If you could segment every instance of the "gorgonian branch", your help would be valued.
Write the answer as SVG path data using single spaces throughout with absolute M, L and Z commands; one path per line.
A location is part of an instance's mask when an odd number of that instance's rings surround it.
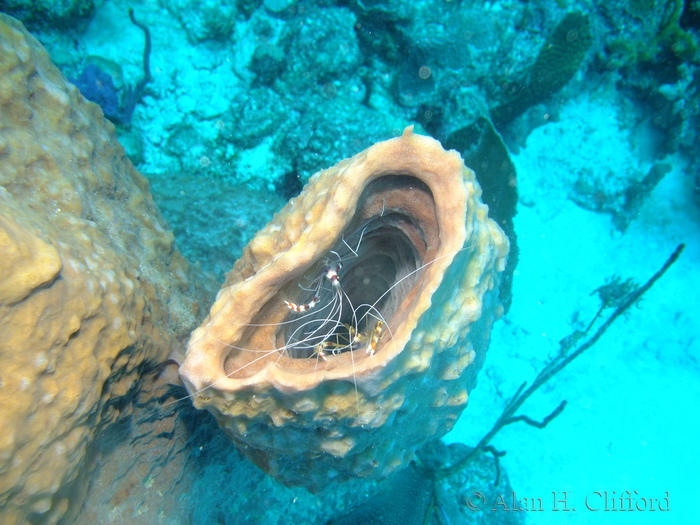
M 623 283 L 612 301 L 608 296 L 614 292 L 608 284 L 596 290 L 601 297 L 602 305 L 585 331 L 575 331 L 560 341 L 560 352 L 548 362 L 538 374 L 530 386 L 526 388 L 526 383 L 522 384 L 508 402 L 498 419 L 490 430 L 464 458 L 453 465 L 445 468 L 436 473 L 436 479 L 442 479 L 455 474 L 464 469 L 480 451 L 491 451 L 490 442 L 504 426 L 520 421 L 539 428 L 543 428 L 563 411 L 567 401 L 562 401 L 557 408 L 540 423 L 524 415 L 515 415 L 525 401 L 550 379 L 597 342 L 612 324 L 616 320 L 633 305 L 637 303 L 642 297 L 664 274 L 676 261 L 686 246 L 681 243 L 659 270 L 642 286 L 633 286 L 629 280 L 623 282 L 619 279 L 613 279 L 611 283 Z M 601 315 L 603 310 L 614 305 L 615 309 L 600 326 L 593 335 L 586 339 L 587 334 Z M 605 291 L 605 296 L 600 291 Z

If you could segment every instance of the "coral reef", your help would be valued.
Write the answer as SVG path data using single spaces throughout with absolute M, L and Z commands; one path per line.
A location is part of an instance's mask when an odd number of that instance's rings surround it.
M 188 40 L 194 44 L 208 40 L 223 41 L 230 37 L 234 26 L 237 9 L 235 3 L 221 0 L 208 1 L 203 3 L 198 0 L 160 0 L 161 6 L 168 10 L 173 17 L 177 18 L 187 35 Z
M 282 129 L 289 130 L 275 141 L 274 151 L 292 167 L 294 172 L 303 184 L 322 166 L 330 165 L 340 156 L 348 156 L 381 140 L 389 134 L 397 137 L 406 124 L 400 120 L 361 105 L 349 99 L 339 97 L 321 101 L 302 114 L 295 126 L 291 127 L 286 124 Z M 327 115 L 350 115 L 354 117 L 349 120 L 330 120 Z M 362 134 L 357 133 L 361 128 Z
M 233 124 L 229 127 L 222 128 L 220 138 L 240 149 L 252 148 L 258 145 L 266 138 L 272 135 L 283 126 L 287 128 L 292 127 L 297 123 L 295 117 L 286 112 L 282 98 L 272 89 L 263 87 L 249 90 L 245 93 L 241 93 L 233 99 L 231 108 L 228 114 L 224 116 L 224 120 Z
M 157 5 L 144 5 L 139 16 L 151 26 L 158 49 L 154 56 L 154 75 L 144 102 L 135 109 L 134 140 L 124 141 L 129 154 L 147 172 L 162 176 L 179 171 L 235 182 L 258 194 L 289 186 L 287 182 L 298 175 L 301 183 L 318 170 L 416 121 L 443 144 L 451 134 L 493 111 L 509 146 L 522 146 L 533 128 L 557 121 L 561 104 L 594 77 L 608 88 L 621 87 L 630 120 L 623 125 L 657 135 L 648 147 L 641 148 L 658 159 L 679 150 L 690 154 L 698 141 L 697 66 L 697 2 L 634 0 L 624 6 L 596 0 L 581 6 L 572 1 L 520 2 L 514 0 L 405 3 L 387 0 L 350 0 L 343 2 L 240 1 L 224 6 L 221 1 L 161 0 Z M 100 55 L 122 63 L 128 84 L 135 85 L 142 73 L 134 58 L 143 38 L 130 27 L 122 0 L 101 5 L 85 35 L 63 32 L 60 43 L 54 40 L 58 31 L 39 35 L 74 78 L 86 55 Z M 214 25 L 231 24 L 218 41 L 188 40 L 187 33 L 199 30 L 208 10 L 221 15 Z M 114 42 L 103 42 L 100 36 L 105 27 L 119 32 L 129 57 L 114 55 Z M 587 41 L 592 44 L 579 72 L 554 98 L 549 96 L 574 70 Z M 620 191 L 605 195 L 605 211 L 621 207 Z M 588 200 L 589 181 L 582 181 L 582 202 Z M 691 155 L 690 177 L 698 177 L 697 163 Z M 612 178 L 627 179 L 625 170 L 612 170 Z M 529 109 L 524 116 L 505 126 L 515 113 Z M 287 199 L 293 191 L 278 192 Z
M 630 119 L 629 126 L 653 134 L 654 139 L 647 144 L 648 154 L 656 160 L 679 151 L 686 153 L 690 161 L 688 169 L 689 176 L 696 176 L 700 170 L 696 156 L 700 115 L 698 69 L 700 62 L 700 37 L 697 19 L 698 3 L 679 0 L 667 0 L 656 2 L 645 0 L 634 0 L 624 9 L 615 9 L 609 3 L 601 2 L 599 7 L 602 17 L 602 30 L 610 35 L 596 58 L 596 64 L 601 71 L 613 71 L 617 73 L 616 88 L 634 101 L 636 114 Z
M 140 389 L 144 376 L 181 344 L 180 339 L 192 328 L 199 302 L 207 298 L 188 283 L 197 283 L 148 193 L 148 183 L 134 168 L 117 141 L 112 124 L 104 120 L 100 107 L 85 100 L 51 63 L 45 50 L 15 19 L 0 14 L 0 280 L 0 427 L 0 505 L 3 523 L 34 521 L 56 522 L 81 499 L 70 499 L 94 472 L 82 468 L 88 446 L 102 429 L 132 413 L 129 400 Z
M 244 454 L 283 483 L 319 490 L 331 482 L 356 477 L 381 478 L 411 462 L 419 446 L 448 432 L 465 406 L 477 373 L 484 360 L 492 324 L 502 313 L 497 289 L 508 251 L 508 239 L 488 214 L 472 171 L 466 168 L 456 152 L 445 152 L 436 140 L 414 134 L 408 127 L 402 136 L 376 145 L 313 176 L 300 196 L 292 201 L 251 241 L 229 275 L 206 321 L 193 333 L 180 374 L 197 407 L 209 409 Z
M 347 89 L 354 85 L 362 85 L 356 77 L 362 58 L 354 30 L 357 22 L 352 12 L 344 8 L 326 8 L 314 11 L 312 15 L 305 17 L 304 22 L 290 27 L 284 39 L 286 51 L 289 56 L 294 56 L 295 60 L 288 62 L 282 78 L 291 94 L 302 94 L 306 91 L 324 89 L 329 84 L 335 86 L 336 90 Z
M 515 97 L 492 110 L 491 115 L 496 128 L 501 129 L 533 105 L 550 96 L 563 87 L 573 76 L 580 67 L 592 42 L 590 25 L 587 17 L 578 11 L 566 15 L 556 27 L 550 37 L 541 49 L 533 66 L 528 83 L 519 91 Z
M 197 261 L 203 268 L 216 274 L 217 283 L 221 282 L 226 272 L 230 271 L 232 254 L 240 254 L 242 248 L 266 223 L 268 219 L 287 202 L 274 192 L 270 192 L 265 199 L 251 200 L 249 189 L 225 179 L 210 179 L 204 185 L 199 178 L 192 177 L 190 173 L 148 174 L 153 193 L 159 195 L 158 208 L 164 215 L 174 217 L 175 221 L 168 221 L 184 256 L 191 261 Z
M 84 25 L 95 12 L 95 0 L 63 0 L 59 2 L 52 0 L 36 0 L 29 2 L 22 0 L 1 0 L 0 5 L 2 11 L 14 16 L 31 26 L 38 25 L 49 27 L 71 27 Z

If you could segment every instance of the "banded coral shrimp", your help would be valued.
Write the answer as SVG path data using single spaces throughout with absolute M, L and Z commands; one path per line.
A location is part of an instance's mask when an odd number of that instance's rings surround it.
M 371 359 L 380 351 L 383 344 L 393 344 L 393 328 L 389 319 L 399 307 L 401 298 L 419 277 L 420 272 L 433 264 L 435 259 L 421 265 L 416 263 L 417 257 L 405 249 L 406 241 L 387 240 L 385 235 L 388 222 L 394 221 L 389 213 L 379 225 L 373 224 L 359 229 L 359 233 L 348 239 L 342 238 L 339 245 L 328 252 L 326 257 L 308 270 L 274 300 L 278 317 L 267 322 L 249 323 L 242 328 L 252 334 L 262 331 L 275 331 L 277 344 L 261 348 L 255 345 L 254 337 L 241 337 L 252 344 L 235 345 L 219 339 L 207 330 L 201 337 L 215 340 L 235 355 L 247 355 L 245 362 L 226 368 L 225 375 L 206 386 L 173 402 L 193 397 L 229 378 L 243 378 L 253 375 L 263 363 L 288 357 L 287 363 L 315 360 L 314 370 L 333 368 L 342 357 L 353 369 L 353 386 L 357 388 L 354 372 L 357 359 Z M 396 253 L 404 254 L 397 260 Z
M 288 331 L 292 331 L 286 338 L 285 350 L 295 358 L 312 358 L 328 360 L 327 355 L 337 355 L 347 352 L 353 352 L 364 349 L 366 355 L 372 356 L 376 353 L 380 340 L 387 331 L 387 321 L 381 311 L 381 304 L 392 288 L 385 284 L 388 289 L 369 303 L 365 291 L 353 288 L 351 292 L 345 290 L 346 277 L 351 280 L 361 274 L 364 288 L 370 284 L 370 279 L 364 276 L 373 272 L 364 264 L 361 270 L 353 267 L 368 227 L 363 227 L 354 249 L 343 237 L 342 243 L 347 254 L 343 256 L 337 250 L 330 250 L 335 260 L 327 260 L 326 265 L 309 287 L 299 285 L 302 290 L 314 294 L 303 303 L 284 302 L 293 313 L 307 313 L 291 321 Z M 319 303 L 324 307 L 314 311 Z
M 364 350 L 363 355 L 374 355 L 384 334 L 392 334 L 378 305 L 385 297 L 377 297 L 369 304 L 366 297 L 358 298 L 358 286 L 354 285 L 350 294 L 346 290 L 344 277 L 362 275 L 354 265 L 368 228 L 360 228 L 359 233 L 348 241 L 342 236 L 339 245 L 328 251 L 327 255 L 295 281 L 294 285 L 274 300 L 276 306 L 284 305 L 284 319 L 261 323 L 247 323 L 242 327 L 248 332 L 254 333 L 273 329 L 280 334 L 276 337 L 277 345 L 269 345 L 263 349 L 248 345 L 234 345 L 219 339 L 208 331 L 201 337 L 214 340 L 231 352 L 251 356 L 246 362 L 231 370 L 226 370 L 226 375 L 201 389 L 167 404 L 190 398 L 216 385 L 227 378 L 248 376 L 260 364 L 271 359 L 278 361 L 284 357 L 301 362 L 315 358 L 317 367 L 320 360 L 327 363 L 332 356 L 349 355 L 354 364 L 354 354 L 359 350 Z M 364 287 L 369 284 L 365 278 Z
M 231 285 L 223 288 L 208 320 L 193 333 L 181 375 L 189 391 L 204 404 L 212 397 L 201 393 L 217 385 L 215 397 L 229 391 L 231 399 L 247 399 L 261 382 L 273 381 L 276 391 L 303 391 L 329 381 L 341 389 L 344 381 L 351 384 L 357 393 L 358 372 L 365 378 L 382 362 L 397 354 L 407 342 L 420 314 L 414 307 L 422 311 L 430 305 L 426 299 L 434 288 L 421 283 L 425 271 L 432 281 L 444 271 L 450 261 L 434 264 L 451 256 L 464 243 L 464 226 L 438 223 L 432 191 L 418 179 L 404 175 L 387 175 L 370 182 L 362 191 L 353 217 L 346 222 L 334 245 L 327 245 L 321 236 L 315 242 L 323 242 L 324 250 L 318 250 L 306 240 L 280 251 L 274 265 L 257 265 L 251 273 L 239 272 Z M 445 227 L 463 232 L 446 242 L 440 231 Z M 190 357 L 193 348 L 199 357 Z M 396 342 L 397 328 L 401 343 Z
M 267 350 L 238 347 L 221 341 L 217 341 L 231 350 L 258 355 L 247 363 L 232 371 L 203 388 L 162 405 L 166 406 L 189 399 L 210 389 L 226 379 L 230 378 L 263 360 L 277 354 L 277 361 L 286 354 L 297 351 L 308 359 L 315 359 L 317 367 L 320 359 L 327 362 L 329 357 L 343 354 L 350 355 L 353 368 L 353 376 L 356 400 L 359 414 L 359 400 L 357 392 L 357 383 L 354 377 L 354 352 L 365 349 L 359 356 L 372 357 L 376 353 L 380 342 L 385 342 L 384 336 L 387 335 L 390 344 L 395 345 L 394 336 L 389 324 L 379 306 L 396 289 L 405 286 L 408 281 L 416 278 L 423 270 L 444 259 L 453 257 L 457 254 L 470 248 L 464 248 L 444 254 L 421 265 L 404 275 L 377 297 L 373 303 L 362 303 L 351 309 L 351 315 L 354 324 L 340 323 L 340 314 L 319 315 L 326 310 L 339 308 L 335 299 L 317 309 L 318 319 L 308 319 L 315 314 L 311 312 L 296 318 L 276 323 L 247 324 L 249 328 L 288 327 L 296 323 L 300 323 L 299 327 L 291 330 L 290 340 L 282 346 Z M 303 339 L 293 340 L 301 329 L 309 329 L 315 322 L 326 327 L 326 331 L 310 330 Z M 359 331 L 359 326 L 373 326 L 369 331 Z M 329 324 L 334 331 L 328 329 Z M 328 353 L 321 351 L 329 349 Z

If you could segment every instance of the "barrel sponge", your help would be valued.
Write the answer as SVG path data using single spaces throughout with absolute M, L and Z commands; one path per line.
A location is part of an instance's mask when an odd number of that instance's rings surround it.
M 410 126 L 401 136 L 378 144 L 313 176 L 300 196 L 291 200 L 249 244 L 228 275 L 207 320 L 192 334 L 180 373 L 196 407 L 209 410 L 240 450 L 279 481 L 317 491 L 333 481 L 356 477 L 381 478 L 409 463 L 420 446 L 450 430 L 465 406 L 486 353 L 492 323 L 503 314 L 497 290 L 508 252 L 508 239 L 489 216 L 474 175 L 455 151 L 446 152 L 436 140 L 415 134 Z M 307 312 L 295 312 L 284 301 L 295 304 Z M 318 294 L 318 304 L 308 306 Z
M 88 445 L 104 426 L 130 413 L 125 397 L 138 389 L 141 373 L 150 362 L 162 362 L 195 325 L 196 302 L 187 289 L 190 269 L 177 250 L 149 194 L 146 180 L 134 169 L 116 139 L 113 125 L 105 121 L 98 106 L 84 100 L 76 88 L 68 84 L 39 43 L 15 20 L 0 13 L 0 279 L 0 523 L 58 522 L 71 504 L 83 504 L 68 498 L 87 484 L 92 469 L 83 467 Z

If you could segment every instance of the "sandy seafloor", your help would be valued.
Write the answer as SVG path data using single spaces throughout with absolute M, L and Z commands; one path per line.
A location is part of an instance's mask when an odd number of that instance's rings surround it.
M 445 439 L 473 444 L 489 429 L 505 402 L 523 381 L 532 381 L 547 358 L 558 351 L 558 341 L 593 318 L 599 302 L 589 294 L 614 274 L 642 283 L 652 276 L 681 241 L 688 245 L 680 259 L 625 318 L 620 318 L 596 345 L 551 380 L 525 404 L 521 412 L 541 420 L 564 399 L 569 402 L 564 412 L 541 431 L 521 423 L 507 427 L 492 441 L 497 449 L 508 451 L 502 463 L 519 498 L 541 498 L 544 511 L 528 512 L 529 523 L 697 523 L 700 518 L 697 496 L 700 455 L 697 450 L 697 437 L 700 433 L 700 341 L 698 337 L 698 314 L 700 310 L 700 279 L 699 212 L 692 200 L 692 180 L 682 173 L 683 158 L 673 157 L 674 169 L 660 182 L 624 235 L 616 231 L 609 215 L 585 210 L 567 198 L 572 169 L 603 169 L 639 154 L 620 122 L 620 110 L 613 91 L 602 90 L 570 100 L 562 111 L 560 120 L 534 130 L 519 154 L 512 156 L 518 171 L 519 206 L 515 224 L 520 246 L 520 257 L 514 281 L 512 306 L 507 316 L 495 326 L 487 360 L 466 409 L 455 428 Z M 600 505 L 596 492 L 636 491 L 635 497 L 658 498 L 670 494 L 671 512 L 622 512 L 586 510 L 586 495 L 592 507 Z M 553 492 L 567 491 L 570 512 L 554 511 Z

